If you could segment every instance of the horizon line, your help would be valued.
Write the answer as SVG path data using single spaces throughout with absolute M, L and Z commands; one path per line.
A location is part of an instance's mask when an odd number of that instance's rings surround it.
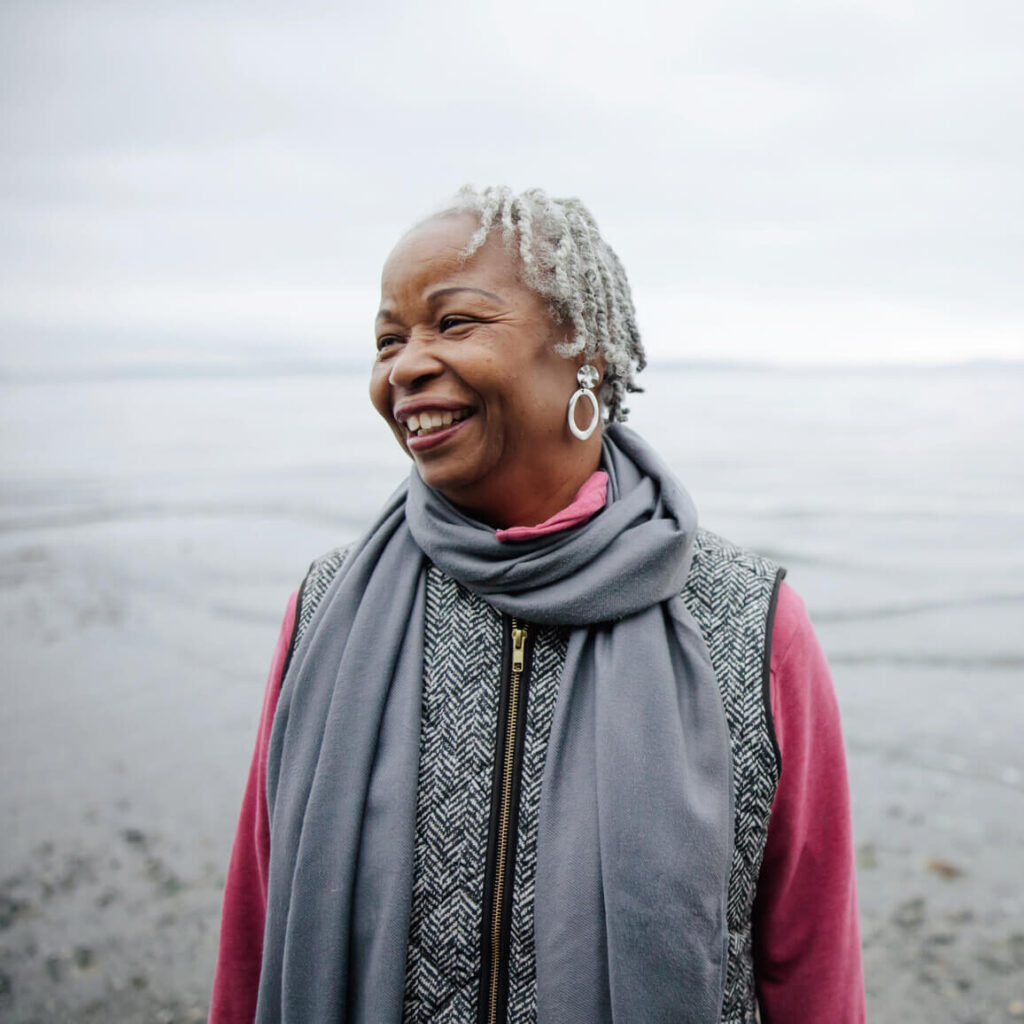
M 18 384 L 135 379 L 209 377 L 265 378 L 275 376 L 306 376 L 325 373 L 348 376 L 354 373 L 365 374 L 369 371 L 370 361 L 346 359 L 257 357 L 240 360 L 115 361 L 73 366 L 7 365 L 0 358 L 0 383 Z M 982 370 L 1024 370 L 1024 358 L 981 358 L 927 362 L 893 361 L 800 362 L 736 359 L 672 359 L 656 358 L 647 364 L 647 370 L 714 372 L 858 372 L 875 373 L 916 371 L 939 372 Z

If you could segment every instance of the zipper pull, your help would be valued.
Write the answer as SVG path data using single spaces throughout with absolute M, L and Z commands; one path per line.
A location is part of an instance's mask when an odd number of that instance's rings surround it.
M 527 628 L 513 625 L 511 633 L 513 642 L 512 653 L 512 671 L 515 673 L 522 673 L 524 667 L 525 651 L 525 644 L 527 633 Z

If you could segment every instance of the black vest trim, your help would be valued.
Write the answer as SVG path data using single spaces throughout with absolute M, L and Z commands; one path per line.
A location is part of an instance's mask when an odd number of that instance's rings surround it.
M 782 763 L 781 751 L 777 739 L 770 699 L 770 676 L 772 644 L 775 617 L 780 589 L 786 573 L 785 568 L 779 568 L 776 574 L 768 610 L 767 617 L 762 675 L 762 693 L 767 729 L 776 761 L 776 772 L 781 775 Z

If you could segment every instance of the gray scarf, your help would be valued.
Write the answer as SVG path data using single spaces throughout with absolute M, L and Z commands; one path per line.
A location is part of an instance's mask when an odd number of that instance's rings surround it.
M 727 955 L 726 898 L 733 839 L 729 738 L 718 688 L 700 631 L 678 596 L 687 576 L 697 516 L 689 496 L 643 440 L 620 425 L 606 431 L 602 464 L 610 476 L 608 506 L 583 526 L 522 543 L 507 544 L 424 485 L 415 472 L 391 499 L 367 535 L 353 547 L 294 655 L 273 723 L 267 771 L 271 850 L 263 961 L 256 1018 L 259 1024 L 399 1024 L 402 1014 L 412 883 L 425 609 L 425 567 L 428 560 L 500 611 L 536 623 L 573 627 L 556 705 L 542 783 L 534 914 L 539 1024 L 711 1024 L 719 1019 Z

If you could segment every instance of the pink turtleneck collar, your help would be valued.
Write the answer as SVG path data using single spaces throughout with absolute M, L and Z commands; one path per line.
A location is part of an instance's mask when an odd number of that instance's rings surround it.
M 496 529 L 496 536 L 499 541 L 523 541 L 561 531 L 581 524 L 603 508 L 607 500 L 608 475 L 605 471 L 596 470 L 581 487 L 570 505 L 543 522 L 534 526 L 514 526 L 507 529 Z

